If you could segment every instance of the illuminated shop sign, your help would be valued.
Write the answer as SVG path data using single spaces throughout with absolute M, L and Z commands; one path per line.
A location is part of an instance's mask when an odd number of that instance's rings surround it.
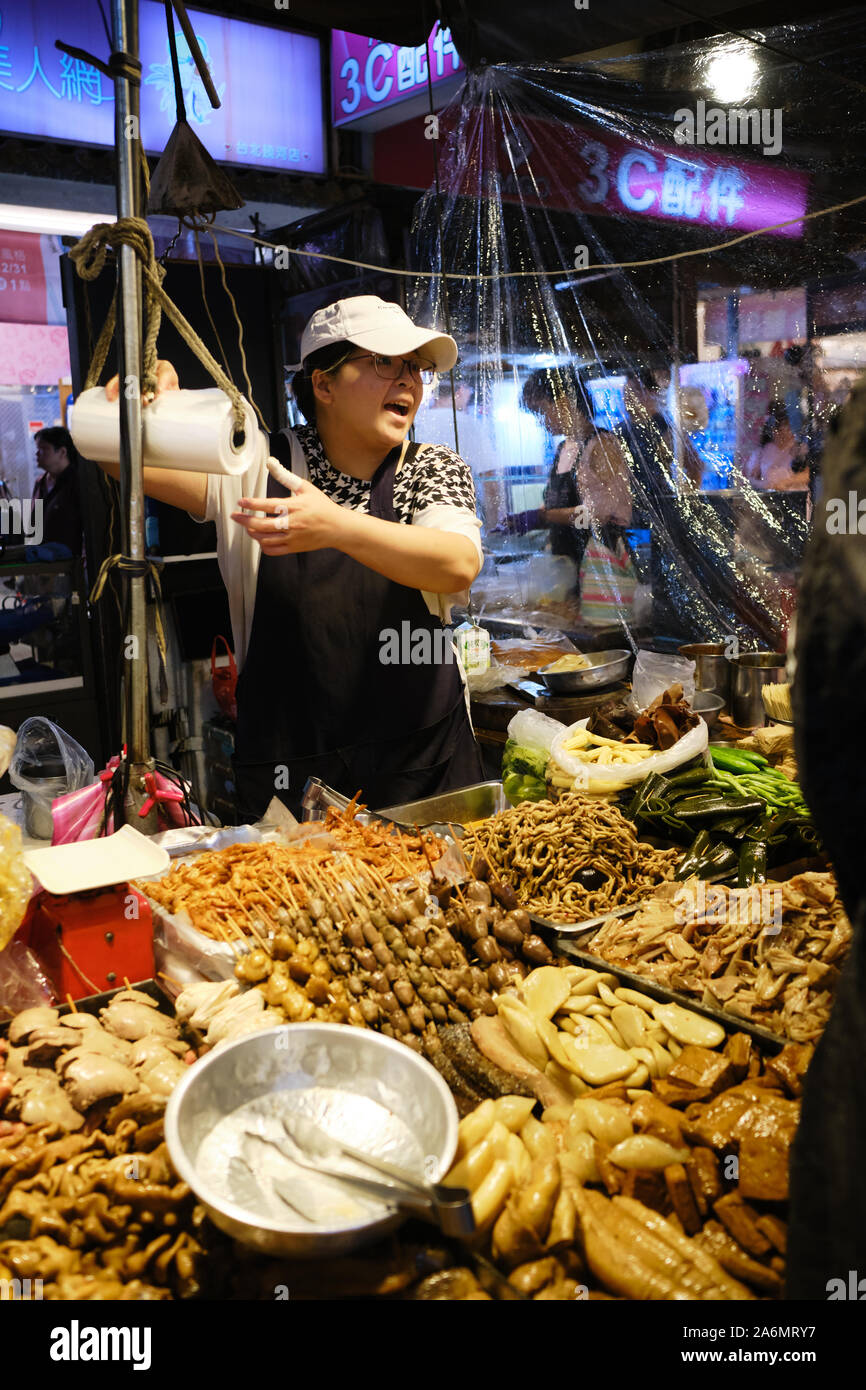
M 319 40 L 313 36 L 190 10 L 190 18 L 223 105 L 212 110 L 183 34 L 176 24 L 179 65 L 189 125 L 216 160 L 278 169 L 286 172 L 325 173 L 326 165 Z M 114 96 L 112 83 L 94 67 L 53 47 L 56 37 L 107 58 L 107 43 L 97 3 L 70 5 L 63 0 L 4 0 L 0 4 L 0 131 L 45 139 L 104 146 L 114 144 Z M 175 124 L 175 102 L 164 6 L 156 0 L 140 0 L 140 44 L 142 64 L 141 125 L 143 143 L 149 152 L 161 153 Z
M 440 88 L 464 68 L 451 39 L 450 30 L 440 28 L 437 21 L 426 45 L 403 47 L 341 30 L 333 30 L 331 54 L 332 118 L 334 126 L 359 123 L 370 126 L 385 122 L 364 119 L 399 106 L 400 110 L 391 112 L 390 120 L 403 120 L 413 112 L 404 105 L 416 97 L 426 105 L 428 89 L 428 52 L 433 86 Z
M 738 233 L 789 222 L 776 233 L 780 236 L 801 237 L 809 183 L 808 175 L 767 162 L 739 158 L 737 152 L 684 151 L 682 147 L 627 140 L 612 133 L 531 118 L 521 124 L 518 140 L 510 126 L 506 134 L 498 125 L 495 138 L 479 143 L 478 160 L 467 161 L 447 130 L 450 112 L 442 117 L 445 154 L 442 177 L 448 190 L 474 196 L 492 174 L 503 200 L 580 212 L 685 222 Z

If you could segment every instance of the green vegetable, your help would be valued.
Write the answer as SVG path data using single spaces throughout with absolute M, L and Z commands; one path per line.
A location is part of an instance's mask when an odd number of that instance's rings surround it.
M 673 877 L 677 880 L 684 880 L 697 871 L 698 867 L 703 861 L 711 846 L 711 838 L 708 830 L 701 830 L 696 836 L 676 870 Z
M 520 774 L 513 772 L 507 772 L 503 778 L 503 788 L 508 799 L 514 803 L 519 794 L 523 781 L 523 779 Z
M 717 794 L 711 794 L 688 798 L 676 804 L 676 815 L 683 820 L 702 819 L 710 817 L 728 817 L 734 815 L 743 816 L 763 810 L 763 802 L 756 798 L 751 799 Z
M 739 887 L 747 887 L 757 883 L 764 883 L 766 879 L 768 849 L 766 841 L 746 841 L 740 853 L 737 882 Z
M 546 799 L 548 795 L 548 790 L 545 782 L 533 777 L 524 777 L 522 780 L 521 799 L 525 800 L 538 801 Z
M 676 774 L 668 779 L 672 788 L 688 787 L 696 785 L 701 785 L 709 781 L 712 777 L 712 773 L 708 768 L 701 767 Z
M 714 767 L 723 771 L 735 774 L 754 772 L 756 765 L 753 757 L 745 750 L 713 745 L 709 750 Z
M 511 771 L 524 775 L 544 779 L 549 755 L 538 750 L 516 745 L 503 760 L 503 771 Z
M 625 813 L 626 817 L 633 820 L 639 815 L 649 799 L 656 794 L 661 795 L 667 788 L 669 784 L 661 774 L 652 773 L 640 783 L 634 796 L 627 806 Z
M 701 877 L 708 877 L 723 873 L 733 869 L 738 863 L 739 856 L 735 850 L 721 842 L 713 847 L 697 871 Z
M 750 817 L 733 815 L 719 820 L 713 824 L 713 834 L 718 835 L 730 835 L 736 838 L 740 838 L 741 833 L 750 822 Z
M 533 776 L 525 776 L 511 769 L 503 778 L 503 786 L 506 796 L 514 806 L 526 800 L 537 801 L 545 799 L 548 795 L 546 781 Z

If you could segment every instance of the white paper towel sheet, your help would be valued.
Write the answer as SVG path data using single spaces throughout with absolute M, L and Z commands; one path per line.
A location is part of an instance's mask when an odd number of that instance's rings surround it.
M 256 461 L 264 440 L 248 402 L 243 397 L 244 417 L 243 440 L 236 439 L 231 402 L 221 389 L 175 390 L 164 392 L 142 410 L 144 466 L 240 476 Z M 83 391 L 72 407 L 70 429 L 76 447 L 83 456 L 97 463 L 118 461 L 120 454 L 119 402 L 108 402 L 103 386 Z

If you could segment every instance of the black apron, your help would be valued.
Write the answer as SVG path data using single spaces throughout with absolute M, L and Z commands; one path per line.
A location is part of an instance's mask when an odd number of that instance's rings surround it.
M 363 801 L 374 810 L 481 781 L 484 775 L 467 711 L 459 670 L 444 626 L 429 611 L 419 591 L 393 582 L 334 548 L 280 556 L 261 554 L 249 646 L 237 689 L 238 716 L 234 765 L 240 810 L 247 820 L 260 817 L 275 794 L 298 816 L 305 782 L 313 775 L 350 798 L 360 789 Z M 392 499 L 400 450 L 391 450 L 371 480 L 369 515 L 397 522 Z M 271 437 L 271 454 L 291 469 L 291 446 L 284 431 Z M 395 632 L 404 657 L 413 649 L 427 661 L 390 664 L 380 658 L 393 652 Z M 283 498 L 291 494 L 269 474 L 267 496 Z M 408 445 L 407 462 L 418 446 Z

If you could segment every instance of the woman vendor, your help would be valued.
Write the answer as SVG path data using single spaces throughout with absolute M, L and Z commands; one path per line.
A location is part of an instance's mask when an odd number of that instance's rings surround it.
M 414 324 L 397 304 L 359 295 L 315 312 L 304 330 L 292 391 L 308 424 L 273 434 L 256 463 L 241 477 L 144 468 L 145 493 L 217 524 L 219 568 L 228 592 L 239 676 L 235 768 L 240 808 L 245 817 L 258 818 L 275 794 L 297 813 L 306 780 L 315 775 L 348 797 L 360 790 L 367 805 L 380 808 L 477 782 L 483 775 L 452 644 L 437 638 L 457 601 L 473 582 L 483 561 L 469 465 L 447 447 L 406 443 L 427 379 L 454 366 L 458 348 L 452 338 Z M 178 385 L 172 367 L 161 363 L 160 390 Z M 400 644 L 403 663 L 392 663 L 392 632 L 411 636 Z

